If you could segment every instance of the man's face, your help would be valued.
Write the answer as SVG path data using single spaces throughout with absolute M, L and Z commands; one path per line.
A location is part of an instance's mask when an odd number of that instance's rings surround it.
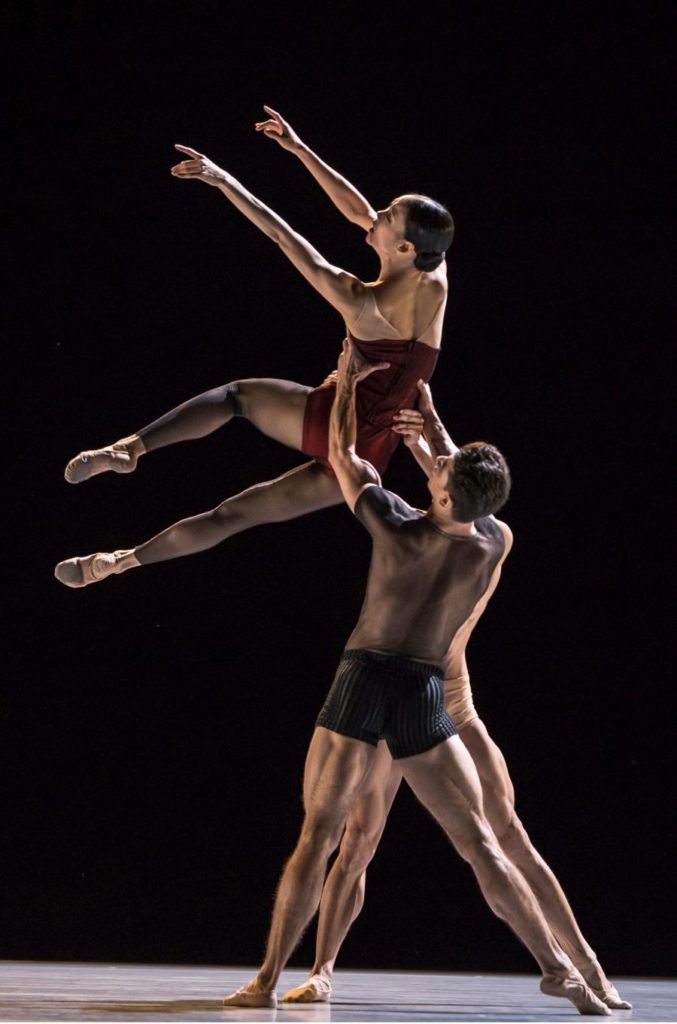
M 449 485 L 453 472 L 454 455 L 443 455 L 437 457 L 434 461 L 432 473 L 428 483 L 428 487 L 433 498 L 438 497 L 444 494 L 449 495 Z

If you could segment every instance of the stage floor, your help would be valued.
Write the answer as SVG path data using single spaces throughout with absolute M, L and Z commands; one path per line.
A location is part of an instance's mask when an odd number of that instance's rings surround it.
M 514 1021 L 574 1022 L 581 1017 L 569 1003 L 546 997 L 539 993 L 537 976 L 337 971 L 332 1003 L 300 1006 L 280 1004 L 276 1010 L 224 1010 L 220 999 L 252 977 L 256 969 L 60 963 L 0 962 L 0 1021 L 162 1021 L 171 1024 L 175 1021 L 224 1021 L 337 1022 L 482 1021 Z M 634 1004 L 633 1011 L 615 1011 L 612 1020 L 677 1022 L 677 980 L 616 979 L 622 995 Z M 304 980 L 304 971 L 285 970 L 278 991 L 283 992 Z

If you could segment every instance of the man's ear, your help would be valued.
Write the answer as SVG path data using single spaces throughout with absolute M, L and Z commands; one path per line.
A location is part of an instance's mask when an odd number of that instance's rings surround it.
M 412 243 L 408 241 L 403 239 L 398 243 L 397 248 L 398 253 L 403 254 L 415 254 L 415 247 Z
M 453 502 L 450 495 L 447 493 L 443 493 L 439 498 L 439 503 L 440 507 L 446 511 L 451 509 L 453 506 Z

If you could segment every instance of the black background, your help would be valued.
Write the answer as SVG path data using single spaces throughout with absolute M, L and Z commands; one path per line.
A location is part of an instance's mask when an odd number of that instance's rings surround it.
M 512 767 L 521 817 L 569 893 L 583 930 L 610 972 L 658 975 L 675 972 L 673 716 L 665 590 L 672 525 L 666 505 L 672 450 L 667 426 L 670 259 L 669 73 L 675 49 L 670 4 L 592 5 L 450 4 L 436 13 L 425 5 L 264 5 L 204 2 L 22 4 L 8 14 L 10 135 L 5 137 L 6 283 L 4 359 L 6 652 L 2 704 L 2 956 L 13 958 L 252 964 L 261 956 L 276 878 L 301 824 L 300 785 L 305 749 L 340 651 L 359 610 L 369 552 L 367 539 L 344 507 L 238 536 L 209 553 L 140 570 L 80 592 L 52 580 L 53 563 L 71 555 L 134 545 L 168 524 L 297 464 L 300 458 L 239 422 L 205 440 L 156 453 L 131 478 L 108 475 L 76 489 L 62 482 L 63 465 L 79 449 L 110 443 L 195 393 L 240 376 L 279 376 L 315 385 L 333 365 L 342 339 L 342 322 L 274 248 L 212 189 L 170 178 L 174 141 L 200 148 L 237 176 L 336 263 L 369 280 L 378 272 L 374 256 L 295 159 L 252 131 L 264 101 L 282 110 L 308 143 L 380 207 L 405 190 L 424 191 L 448 203 L 457 221 L 443 352 L 433 381 L 437 403 L 459 443 L 482 436 L 500 445 L 514 469 L 514 494 L 505 513 L 517 539 L 500 588 L 471 645 L 470 662 L 477 705 Z M 532 971 L 534 962 L 483 904 L 470 872 L 408 794 L 402 791 L 369 878 L 366 908 L 344 947 L 342 966 Z M 397 453 L 385 482 L 415 504 L 427 494 L 405 451 Z M 311 962 L 312 928 L 293 962 Z

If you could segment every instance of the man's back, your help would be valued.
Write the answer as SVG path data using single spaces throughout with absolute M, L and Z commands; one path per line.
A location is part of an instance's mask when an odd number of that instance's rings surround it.
M 366 594 L 359 620 L 346 646 L 395 653 L 442 665 L 456 631 L 467 621 L 488 587 L 505 548 L 505 536 L 492 516 L 477 520 L 473 536 L 459 536 L 442 532 L 422 513 L 412 508 L 396 495 L 373 484 L 362 491 L 355 506 L 355 514 L 372 535 L 373 549 Z

